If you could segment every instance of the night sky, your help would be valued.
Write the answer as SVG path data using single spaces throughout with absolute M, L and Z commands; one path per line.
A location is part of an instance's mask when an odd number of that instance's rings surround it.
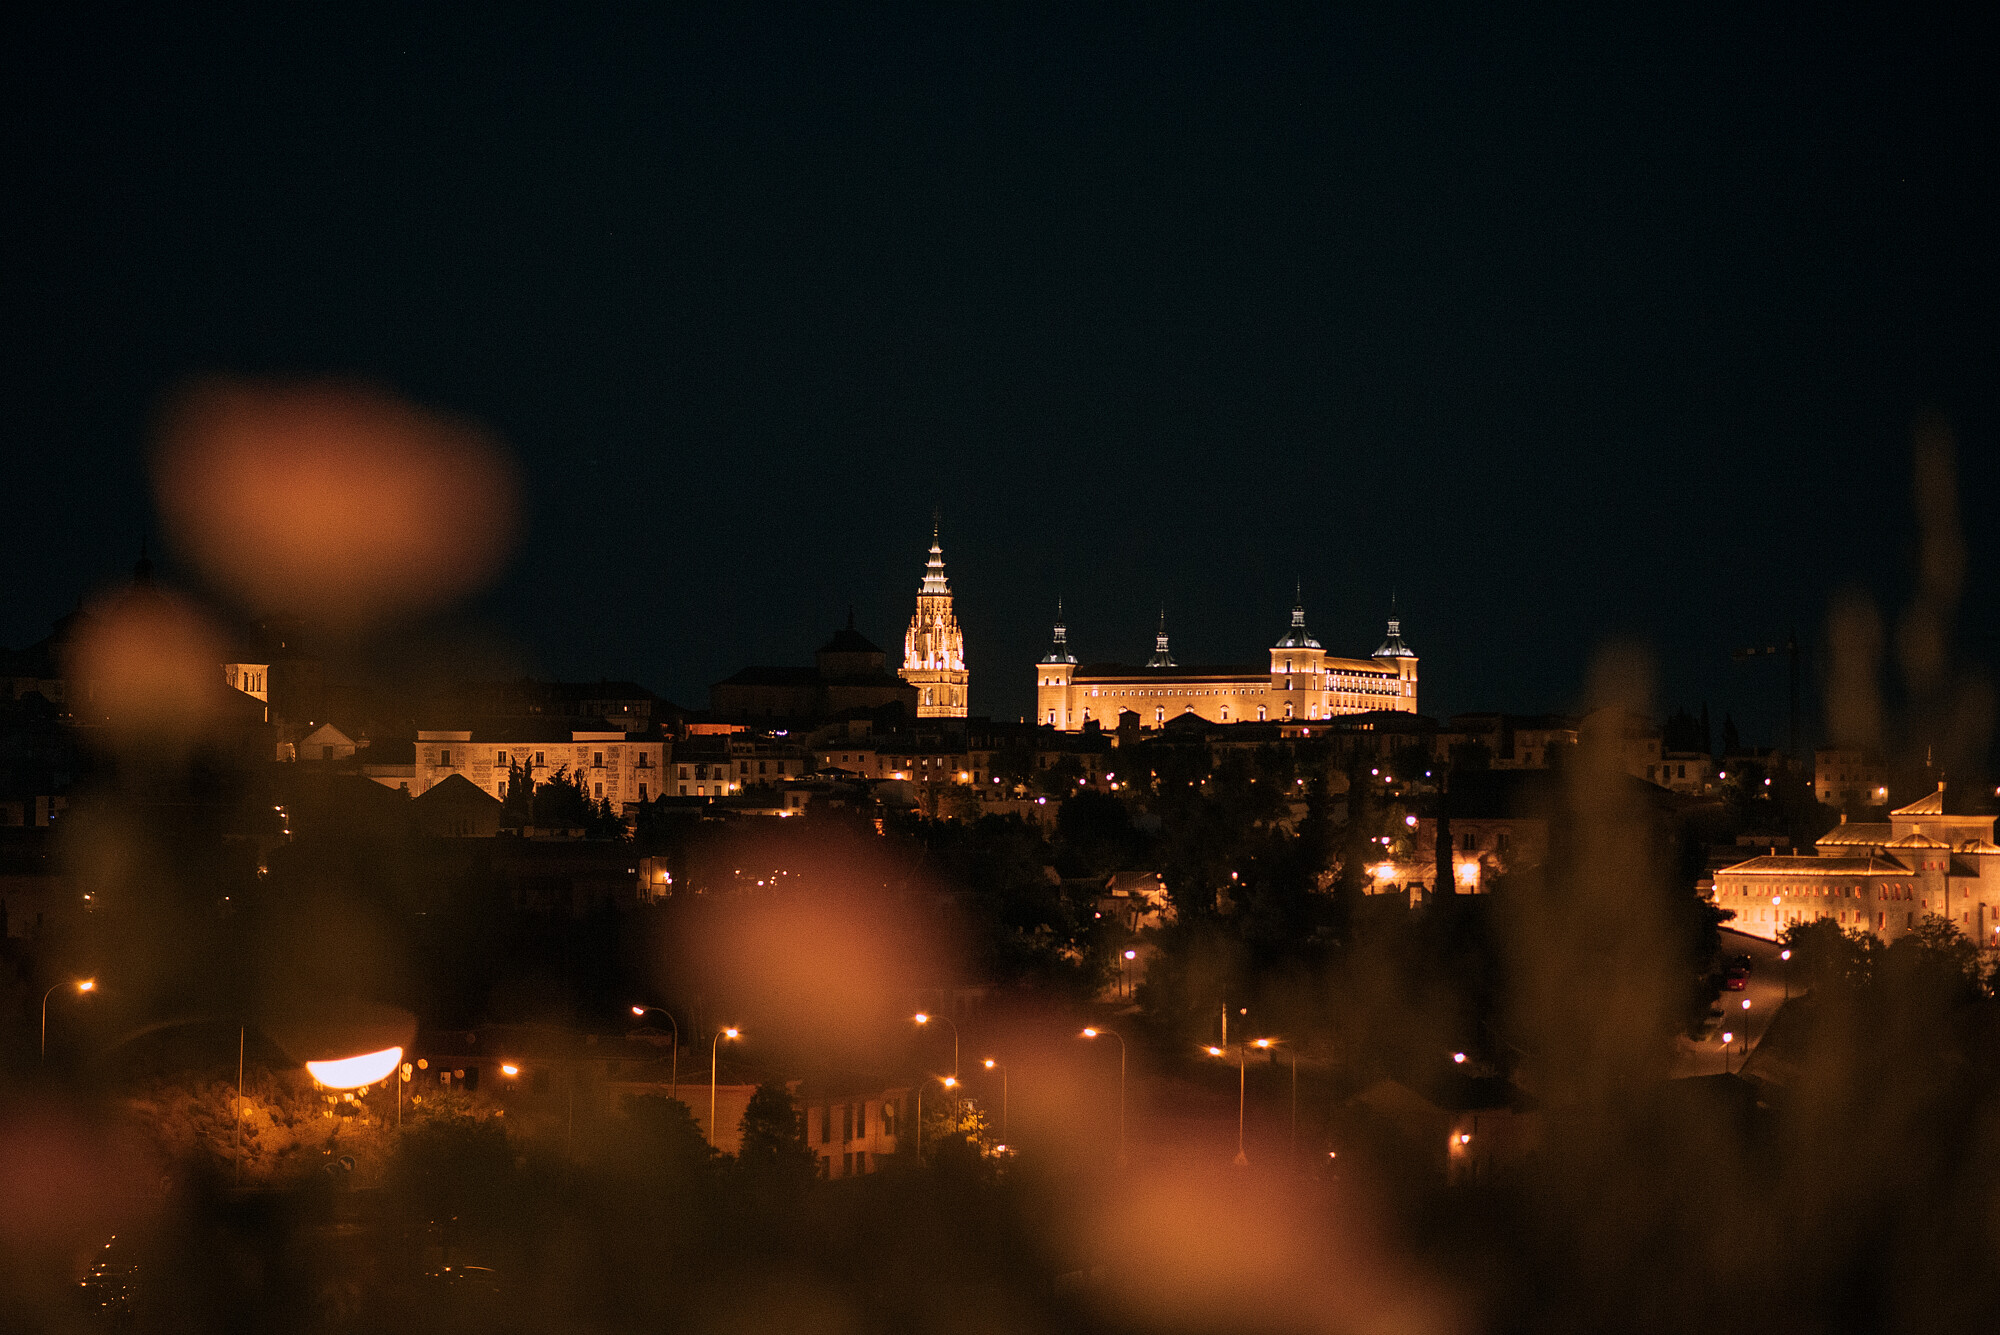
M 197 372 L 359 375 L 488 424 L 521 458 L 533 512 L 501 580 L 432 636 L 464 640 L 470 665 L 638 680 L 689 706 L 742 664 L 803 661 L 854 604 L 862 631 L 898 652 L 937 508 L 971 663 L 975 713 L 1023 714 L 1059 595 L 1080 657 L 1140 659 L 1163 602 L 1181 661 L 1262 660 L 1302 582 L 1311 628 L 1337 653 L 1373 650 L 1394 593 L 1423 668 L 1425 712 L 1572 707 L 1598 644 L 1637 636 L 1660 655 L 1661 705 L 1711 703 L 1776 741 L 1783 672 L 1730 664 L 1729 649 L 1799 629 L 1816 643 L 1837 589 L 1871 588 L 1892 618 L 1911 586 L 1910 424 L 1927 407 L 1955 423 L 1971 557 L 1959 652 L 1993 661 L 1996 455 L 1996 81 L 1985 35 L 1947 22 L 1834 27 L 1808 7 L 1771 17 L 1376 20 L 1306 5 L 1247 20 L 1220 7 L 821 14 L 735 5 L 659 18 L 491 4 L 456 15 L 258 7 L 210 20 L 46 7 L 0 41 L 5 448 L 0 645 L 30 644 L 83 593 L 128 570 L 150 512 L 144 453 L 162 396 Z

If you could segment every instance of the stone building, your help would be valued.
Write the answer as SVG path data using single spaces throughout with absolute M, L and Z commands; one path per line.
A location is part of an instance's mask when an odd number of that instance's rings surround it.
M 953 597 L 947 582 L 940 545 L 935 529 L 925 576 L 918 592 L 917 604 L 906 633 L 904 662 L 900 675 L 918 691 L 917 712 L 918 718 L 963 718 L 967 716 L 969 677 L 965 659 L 963 635 L 953 611 Z
M 669 747 L 661 738 L 610 730 L 580 730 L 565 726 L 568 720 L 498 718 L 455 729 L 425 729 L 418 731 L 406 777 L 401 766 L 364 766 L 364 772 L 383 786 L 406 789 L 417 798 L 448 778 L 460 775 L 480 790 L 504 801 L 511 768 L 519 765 L 539 785 L 561 771 L 583 783 L 585 795 L 593 801 L 609 800 L 614 810 L 662 795 Z
M 919 690 L 887 669 L 885 652 L 856 631 L 851 610 L 846 625 L 816 652 L 811 667 L 768 666 L 748 667 L 711 687 L 711 713 L 719 718 L 767 725 L 812 723 L 855 709 L 870 709 L 894 703 L 913 716 L 919 707 Z
M 1291 627 L 1270 650 L 1268 667 L 1251 664 L 1180 666 L 1172 656 L 1163 612 L 1153 654 L 1142 667 L 1108 663 L 1079 664 L 1068 648 L 1064 623 L 1056 622 L 1053 647 L 1037 666 L 1037 722 L 1065 731 L 1079 731 L 1092 722 L 1115 728 L 1121 712 L 1135 712 L 1143 726 L 1157 727 L 1188 714 L 1215 723 L 1330 719 L 1341 715 L 1385 711 L 1417 712 L 1418 657 L 1401 640 L 1399 618 L 1390 618 L 1386 641 L 1367 659 L 1331 657 L 1306 628 L 1303 604 L 1293 607 Z
M 1942 782 L 1935 792 L 1892 812 L 1887 822 L 1843 821 L 1818 840 L 1814 855 L 1766 854 L 1716 871 L 1716 905 L 1735 913 L 1730 928 L 1771 940 L 1793 923 L 1827 918 L 1844 928 L 1870 931 L 1886 941 L 1894 940 L 1931 913 L 1946 918 L 1982 948 L 2000 948 L 2000 847 L 1993 844 L 1994 815 L 1948 813 Z

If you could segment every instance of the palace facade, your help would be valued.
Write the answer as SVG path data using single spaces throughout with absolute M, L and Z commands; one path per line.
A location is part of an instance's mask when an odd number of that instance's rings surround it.
M 1052 649 L 1037 666 L 1037 722 L 1064 731 L 1079 731 L 1092 721 L 1114 729 L 1122 712 L 1136 712 L 1143 726 L 1158 726 L 1188 713 L 1215 723 L 1324 719 L 1374 711 L 1417 712 L 1418 657 L 1401 640 L 1399 618 L 1389 618 L 1386 641 L 1367 659 L 1331 657 L 1306 628 L 1303 604 L 1294 607 L 1289 631 L 1269 650 L 1269 664 L 1181 666 L 1172 656 L 1163 612 L 1154 651 L 1143 666 L 1102 663 L 1079 664 L 1066 644 L 1066 627 L 1058 616 Z
M 917 604 L 905 636 L 905 659 L 900 676 L 918 691 L 917 714 L 919 718 L 967 718 L 969 675 L 965 661 L 963 635 L 953 611 L 953 598 L 947 582 L 938 534 L 935 528 L 926 571 L 917 596 Z
M 2000 948 L 2000 847 L 1993 842 L 1995 819 L 1992 815 L 1947 813 L 1942 781 L 1936 791 L 1891 812 L 1887 822 L 1842 821 L 1818 839 L 1811 855 L 1770 853 L 1721 869 L 1715 875 L 1714 904 L 1733 913 L 1730 929 L 1774 941 L 1791 924 L 1828 919 L 1848 931 L 1868 931 L 1890 943 L 1931 915 L 1944 917 L 1982 949 Z

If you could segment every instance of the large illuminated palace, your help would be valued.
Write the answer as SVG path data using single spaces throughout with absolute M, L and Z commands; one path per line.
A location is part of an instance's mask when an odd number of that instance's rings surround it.
M 1037 666 L 1037 721 L 1067 731 L 1080 731 L 1089 721 L 1116 728 L 1121 712 L 1136 712 L 1143 725 L 1157 726 L 1188 713 L 1216 723 L 1325 718 L 1381 710 L 1417 712 L 1418 657 L 1401 640 L 1399 619 L 1389 618 L 1386 640 L 1369 659 L 1330 657 L 1306 628 L 1303 604 L 1293 607 L 1291 627 L 1271 650 L 1268 671 L 1257 665 L 1180 666 L 1171 655 L 1163 613 L 1154 652 L 1143 667 L 1106 663 L 1079 664 L 1066 645 L 1066 626 L 1057 620 L 1052 649 Z

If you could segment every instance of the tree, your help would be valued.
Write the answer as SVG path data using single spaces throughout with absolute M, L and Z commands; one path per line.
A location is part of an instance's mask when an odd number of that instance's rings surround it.
M 1081 762 L 1073 754 L 1062 754 L 1054 763 L 1034 775 L 1034 786 L 1042 795 L 1054 797 L 1067 797 L 1078 790 L 1083 773 Z
M 426 1117 L 403 1131 L 397 1143 L 391 1169 L 391 1185 L 411 1214 L 428 1219 L 460 1221 L 474 1226 L 495 1219 L 513 1174 L 513 1159 L 504 1125 L 500 1119 L 445 1113 Z
M 1893 990 L 1908 994 L 1927 993 L 1946 1003 L 1969 1001 L 1979 994 L 1983 980 L 1979 949 L 1948 919 L 1936 914 L 1926 914 L 1919 922 L 1885 949 L 1876 975 Z
M 806 1141 L 803 1114 L 784 1083 L 774 1080 L 761 1083 L 751 1096 L 740 1123 L 741 1144 L 737 1160 L 739 1169 L 756 1180 L 793 1187 L 811 1181 L 815 1172 L 814 1157 Z
M 583 828 L 591 823 L 594 813 L 583 780 L 569 774 L 566 766 L 559 766 L 547 780 L 535 785 L 532 800 L 533 825 L 549 828 Z
M 721 1156 L 711 1146 L 685 1102 L 656 1095 L 640 1095 L 629 1099 L 624 1108 L 635 1157 L 630 1167 L 644 1173 L 667 1177 L 681 1177 L 710 1165 Z
M 1434 848 L 1435 860 L 1435 882 L 1433 894 L 1441 898 L 1458 894 L 1453 857 L 1453 837 L 1450 821 L 1450 787 L 1448 776 L 1439 785 L 1436 808 Z
M 623 840 L 628 837 L 629 832 L 623 817 L 614 808 L 608 798 L 592 803 L 587 803 L 589 814 L 585 827 L 587 837 L 597 839 Z
M 1129 807 L 1115 795 L 1087 789 L 1076 792 L 1061 804 L 1057 820 L 1058 862 L 1066 874 L 1078 876 L 1104 875 L 1129 867 L 1145 843 L 1133 826 Z
M 532 824 L 534 819 L 533 806 L 534 783 L 530 772 L 519 762 L 510 765 L 505 797 L 503 801 L 503 825 L 516 829 Z
M 1874 961 L 1881 948 L 1878 938 L 1862 929 L 1847 930 L 1828 918 L 1791 924 L 1780 932 L 1778 941 L 1792 953 L 1790 965 L 1799 988 L 1822 994 L 1838 989 L 1854 990 L 1865 986 L 1872 980 Z
M 926 1163 L 933 1169 L 949 1173 L 973 1170 L 986 1158 L 994 1140 L 987 1117 L 976 1101 L 970 1098 L 956 1098 L 940 1091 L 935 1105 L 925 1105 L 922 1143 Z

